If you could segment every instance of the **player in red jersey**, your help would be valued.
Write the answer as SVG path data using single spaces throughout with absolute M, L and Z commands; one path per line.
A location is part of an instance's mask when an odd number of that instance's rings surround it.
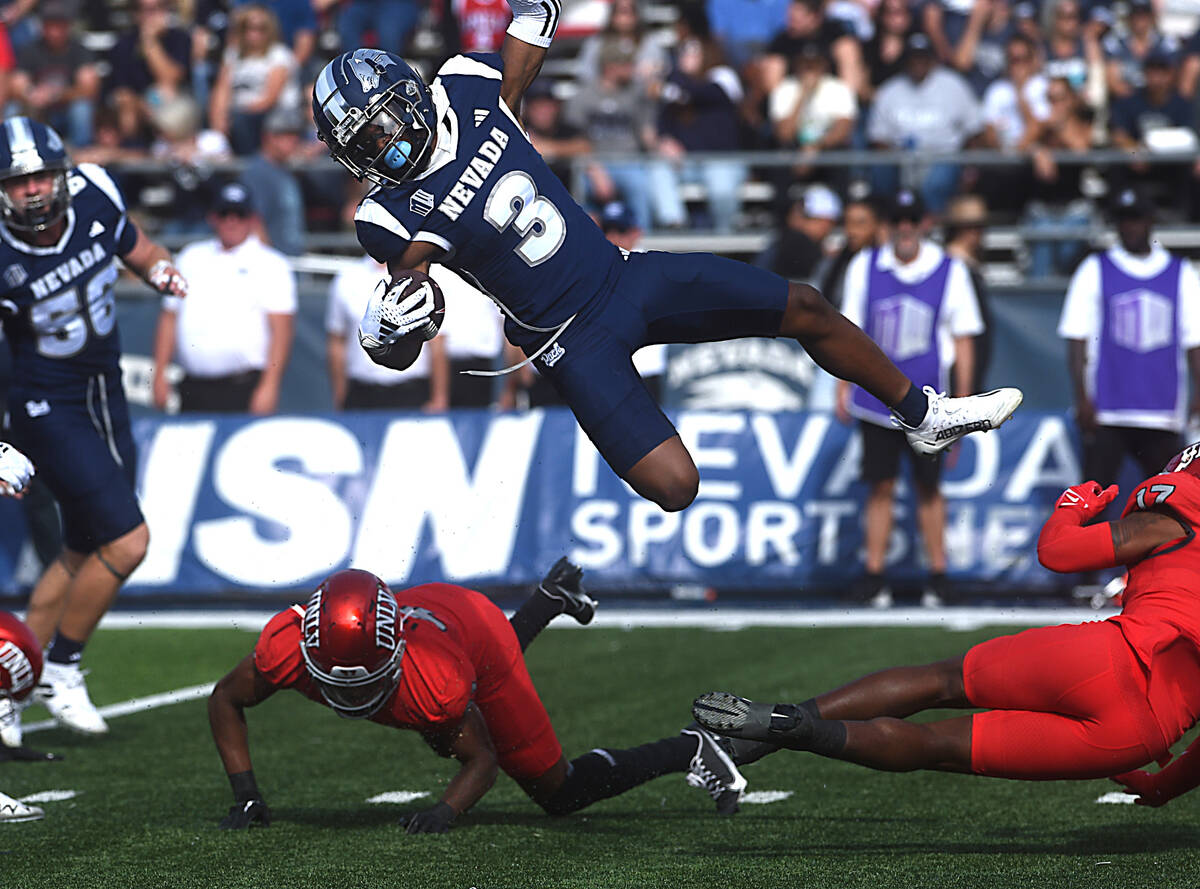
M 244 710 L 289 687 L 349 718 L 366 718 L 386 726 L 418 730 L 437 754 L 457 758 L 462 766 L 433 808 L 404 817 L 407 833 L 443 832 L 487 792 L 501 769 L 549 814 L 564 815 L 664 774 L 687 771 L 689 784 L 707 789 L 722 814 L 735 812 L 746 782 L 734 765 L 735 749 L 750 755 L 761 746 L 721 740 L 693 724 L 672 737 L 624 750 L 598 748 L 568 763 L 526 668 L 522 651 L 553 617 L 567 612 L 583 624 L 590 621 L 596 604 L 582 591 L 580 570 L 562 558 L 510 621 L 485 595 L 460 587 L 435 582 L 392 593 L 375 575 L 359 570 L 340 571 L 323 582 L 305 607 L 295 605 L 271 618 L 252 652 L 216 685 L 208 705 L 212 732 L 234 792 L 235 803 L 219 826 L 232 829 L 269 824 L 270 814 L 252 772 Z
M 1093 481 L 1067 489 L 1041 531 L 1038 553 L 1044 566 L 1063 573 L 1129 566 L 1121 614 L 1104 621 L 1033 629 L 981 643 L 962 656 L 934 664 L 882 670 L 800 704 L 761 704 L 719 691 L 696 699 L 692 711 L 701 725 L 732 737 L 764 741 L 888 771 L 931 769 L 1019 779 L 1082 779 L 1112 776 L 1139 795 L 1144 804 L 1156 805 L 1200 784 L 1200 756 L 1196 745 L 1157 775 L 1129 769 L 1170 759 L 1169 749 L 1200 717 L 1200 544 L 1193 539 L 1200 522 L 1200 444 L 1193 444 L 1171 460 L 1162 473 L 1138 484 L 1118 521 L 1088 525 L 1118 494 L 1115 486 L 1103 490 Z M 983 708 L 985 712 L 920 725 L 903 718 L 930 708 Z

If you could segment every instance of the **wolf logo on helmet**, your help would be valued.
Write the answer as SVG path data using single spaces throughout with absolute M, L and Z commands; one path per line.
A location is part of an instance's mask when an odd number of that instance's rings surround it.
M 347 61 L 348 66 L 358 79 L 364 92 L 368 92 L 377 88 L 380 81 L 380 76 L 387 67 L 396 63 L 385 52 L 378 50 L 356 50 Z

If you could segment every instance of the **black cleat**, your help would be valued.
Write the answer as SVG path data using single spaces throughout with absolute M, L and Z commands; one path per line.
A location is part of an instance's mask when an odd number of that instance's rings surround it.
M 742 739 L 722 735 L 718 735 L 713 738 L 731 759 L 735 765 L 740 767 L 756 762 L 762 758 L 781 749 L 779 745 L 766 742 Z M 683 731 L 702 729 L 703 728 L 698 722 L 693 721 Z
M 812 734 L 812 721 L 808 713 L 794 704 L 767 704 L 754 702 L 726 692 L 708 692 L 693 701 L 693 714 L 698 723 L 711 731 L 734 738 L 750 741 L 764 742 L 794 749 L 805 749 L 802 745 L 807 744 Z
M 690 786 L 704 788 L 715 802 L 718 815 L 732 815 L 738 813 L 740 801 L 747 783 L 745 777 L 741 775 L 722 739 L 714 735 L 702 727 L 694 724 L 681 730 L 681 734 L 694 737 L 697 741 L 697 749 L 690 763 L 686 779 Z
M 598 602 L 586 594 L 582 584 L 582 569 L 569 561 L 566 557 L 562 557 L 552 567 L 537 587 L 545 596 L 562 604 L 562 613 L 572 616 L 581 626 L 592 622 Z

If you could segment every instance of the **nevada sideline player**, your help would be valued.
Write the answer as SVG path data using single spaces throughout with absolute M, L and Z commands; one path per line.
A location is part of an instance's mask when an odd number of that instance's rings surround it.
M 39 580 L 30 599 L 26 620 L 42 645 L 48 645 L 47 662 L 36 696 L 62 725 L 85 734 L 103 734 L 108 728 L 90 701 L 79 662 L 83 647 L 125 580 L 143 559 L 149 535 L 135 495 L 136 457 L 121 380 L 119 335 L 112 289 L 119 273 L 118 258 L 159 292 L 183 296 L 187 288 L 163 247 L 148 239 L 128 217 L 119 188 L 101 167 L 91 164 L 72 165 L 59 135 L 51 128 L 24 117 L 10 117 L 0 125 L 0 321 L 13 354 L 13 377 L 8 404 L 13 441 L 29 454 L 59 505 L 64 527 L 64 549 Z
M 1045 567 L 1062 572 L 1090 571 L 1125 565 L 1129 571 L 1120 614 L 1103 621 L 1038 628 L 980 643 L 962 656 L 924 666 L 882 670 L 800 704 L 761 704 L 723 692 L 705 694 L 694 702 L 693 714 L 703 726 L 734 737 L 764 741 L 888 771 L 930 769 L 1026 780 L 1113 778 L 1137 795 L 1139 804 L 1157 806 L 1200 785 L 1200 740 L 1156 773 L 1132 770 L 1154 761 L 1170 762 L 1170 749 L 1200 717 L 1200 545 L 1195 540 L 1200 521 L 1200 442 L 1175 455 L 1162 472 L 1136 485 L 1119 520 L 1089 525 L 1119 493 L 1090 481 L 1067 489 L 1041 531 L 1038 554 Z M 929 708 L 982 708 L 974 715 L 917 724 L 903 718 Z
M 270 825 L 270 813 L 252 771 L 244 710 L 289 687 L 349 718 L 365 718 L 385 726 L 418 730 L 437 754 L 458 759 L 461 766 L 435 806 L 402 819 L 407 833 L 441 833 L 486 793 L 502 769 L 549 815 L 566 815 L 668 773 L 688 772 L 687 783 L 708 790 L 721 814 L 734 814 L 746 782 L 734 763 L 748 762 L 775 747 L 744 742 L 722 742 L 694 724 L 671 737 L 627 749 L 594 749 L 568 763 L 527 670 L 523 653 L 530 641 L 558 614 L 568 613 L 581 623 L 590 623 L 596 604 L 582 591 L 581 570 L 562 558 L 510 620 L 481 593 L 448 584 L 430 583 L 393 593 L 377 576 L 361 570 L 341 570 L 324 581 L 304 607 L 296 605 L 274 616 L 263 630 L 253 651 L 216 684 L 208 705 L 211 729 L 236 799 L 219 826 L 228 830 Z
M 630 358 L 644 344 L 722 340 L 746 336 L 795 337 L 824 369 L 863 387 L 893 409 L 916 451 L 933 455 L 970 432 L 991 429 L 1006 421 L 1021 401 L 1020 390 L 1008 389 L 957 399 L 917 389 L 862 331 L 839 314 L 816 290 L 739 262 L 707 254 L 625 253 L 613 246 L 545 164 L 515 117 L 523 94 L 538 73 L 556 29 L 559 4 L 528 0 L 509 0 L 515 14 L 499 54 L 463 54 L 447 60 L 430 86 L 396 54 L 374 49 L 347 51 L 324 67 L 313 85 L 313 113 L 319 134 L 334 158 L 356 177 L 376 184 L 355 212 L 357 235 L 367 252 L 390 268 L 395 286 L 377 288 L 360 326 L 360 341 L 377 363 L 404 368 L 418 355 L 434 299 L 409 290 L 404 272 L 442 262 L 470 279 L 495 300 L 506 315 L 505 333 L 551 380 L 611 468 L 641 495 L 667 510 L 683 510 L 696 496 L 699 475 L 689 453 L 641 380 Z
M 0 611 L 0 760 L 19 757 L 20 737 L 17 704 L 29 696 L 40 677 L 42 666 L 42 650 L 31 630 L 10 612 Z M 21 452 L 6 442 L 0 442 L 0 495 L 20 497 L 34 474 L 34 467 Z M 44 816 L 43 810 L 0 792 L 0 822 L 20 822 L 38 820 Z

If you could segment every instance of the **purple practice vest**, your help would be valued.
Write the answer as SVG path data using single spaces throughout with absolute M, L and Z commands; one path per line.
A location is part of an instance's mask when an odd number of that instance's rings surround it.
M 864 329 L 898 367 L 918 387 L 929 385 L 940 391 L 945 389 L 944 373 L 938 352 L 937 327 L 944 302 L 951 257 L 945 255 L 932 273 L 922 281 L 909 284 L 902 282 L 891 271 L 878 268 L 879 250 L 873 250 L 870 254 Z M 850 406 L 851 412 L 855 417 L 891 427 L 891 410 L 860 387 L 855 387 Z
M 1178 302 L 1182 261 L 1173 255 L 1163 271 L 1151 278 L 1131 277 L 1114 264 L 1106 252 L 1099 254 L 1101 298 L 1101 330 L 1094 368 L 1094 401 L 1097 412 L 1156 412 L 1171 416 L 1181 410 L 1184 388 L 1182 384 Z

